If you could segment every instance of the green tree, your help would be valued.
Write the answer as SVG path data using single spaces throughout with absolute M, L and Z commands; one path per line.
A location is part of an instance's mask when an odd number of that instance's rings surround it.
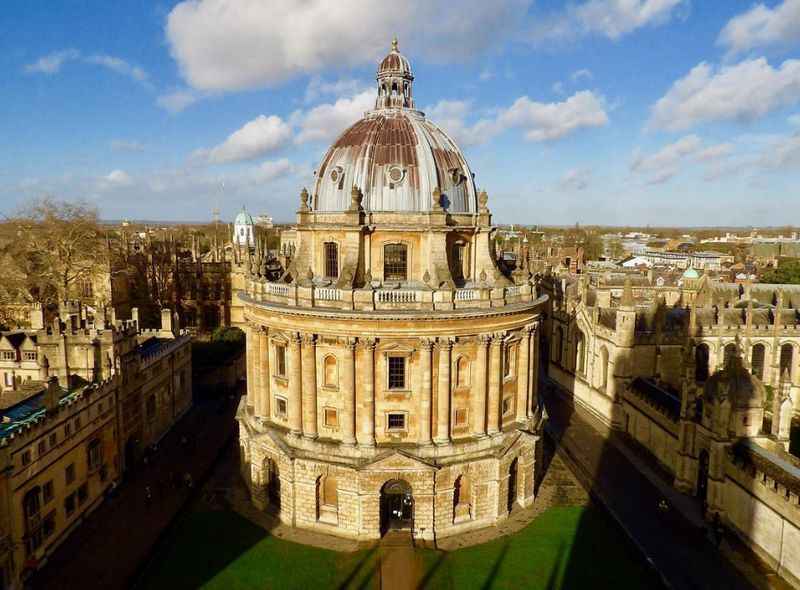
M 781 284 L 800 284 L 800 258 L 780 258 L 778 264 L 777 268 L 769 269 L 762 274 L 760 280 L 762 283 Z

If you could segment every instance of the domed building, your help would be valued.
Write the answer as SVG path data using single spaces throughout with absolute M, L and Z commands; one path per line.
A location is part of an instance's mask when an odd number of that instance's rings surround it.
M 234 221 L 233 235 L 232 240 L 233 244 L 243 247 L 253 247 L 255 244 L 255 236 L 254 231 L 255 223 L 252 216 L 243 208 L 237 215 Z
M 487 193 L 476 190 L 473 174 L 456 143 L 414 107 L 412 69 L 395 42 L 378 69 L 376 107 L 340 135 L 324 156 L 315 175 L 312 194 L 303 189 L 297 214 L 295 249 L 279 280 L 270 281 L 259 248 L 247 261 L 246 289 L 238 295 L 244 307 L 247 337 L 247 395 L 238 412 L 242 465 L 254 504 L 294 526 L 357 539 L 375 539 L 391 528 L 408 528 L 416 538 L 430 540 L 497 523 L 516 507 L 534 502 L 538 441 L 537 371 L 539 322 L 546 297 L 538 297 L 525 265 L 508 275 L 497 265 Z

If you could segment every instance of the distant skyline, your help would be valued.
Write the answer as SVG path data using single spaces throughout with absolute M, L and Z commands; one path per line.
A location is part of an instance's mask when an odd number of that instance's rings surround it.
M 209 219 L 216 206 L 226 222 L 243 206 L 285 222 L 293 220 L 300 190 L 313 184 L 313 172 L 329 143 L 374 104 L 374 71 L 395 33 L 415 72 L 415 104 L 460 143 L 481 187 L 487 190 L 496 222 L 549 225 L 776 226 L 800 224 L 800 1 L 580 0 L 568 3 L 551 0 L 427 1 L 222 0 L 146 3 L 135 1 L 69 3 L 12 0 L 4 4 L 0 61 L 4 76 L 0 130 L 0 212 L 7 215 L 33 197 L 47 194 L 62 199 L 84 198 L 99 208 L 102 217 L 183 221 Z

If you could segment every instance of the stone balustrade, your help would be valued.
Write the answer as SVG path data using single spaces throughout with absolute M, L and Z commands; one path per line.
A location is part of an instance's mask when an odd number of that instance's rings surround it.
M 255 302 L 293 307 L 351 310 L 359 311 L 404 309 L 415 310 L 447 310 L 493 308 L 514 304 L 531 303 L 537 299 L 536 287 L 529 283 L 496 288 L 480 287 L 435 290 L 426 288 L 382 288 L 344 289 L 328 286 L 307 286 L 270 282 L 263 279 L 251 279 L 247 281 L 246 295 Z

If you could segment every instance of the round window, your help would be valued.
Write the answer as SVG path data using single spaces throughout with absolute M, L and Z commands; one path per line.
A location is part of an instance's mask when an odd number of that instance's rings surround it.
M 392 183 L 398 183 L 403 180 L 404 175 L 404 171 L 401 167 L 394 166 L 389 169 L 389 178 Z

